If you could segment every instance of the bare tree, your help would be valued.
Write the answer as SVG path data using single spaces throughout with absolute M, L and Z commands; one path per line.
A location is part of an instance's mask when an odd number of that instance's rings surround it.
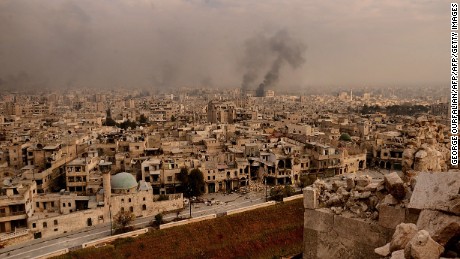
M 132 212 L 126 211 L 121 211 L 115 215 L 114 218 L 114 228 L 116 232 L 126 232 L 128 229 L 129 231 L 129 225 L 134 221 L 135 217 L 135 216 Z

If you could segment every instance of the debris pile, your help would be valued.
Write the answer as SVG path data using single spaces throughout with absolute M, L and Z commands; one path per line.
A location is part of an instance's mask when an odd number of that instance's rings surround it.
M 402 258 L 417 259 L 442 258 L 460 258 L 460 172 L 445 172 L 443 173 L 421 173 L 417 176 L 416 183 L 408 208 L 414 210 L 420 211 L 416 224 L 410 224 L 402 223 L 397 226 L 393 236 L 391 242 L 382 247 L 376 248 L 374 253 L 386 257 L 390 256 L 394 259 Z
M 324 180 L 316 180 L 310 188 L 314 190 L 318 201 L 317 208 L 328 208 L 337 215 L 342 215 L 348 217 L 353 217 L 376 220 L 379 219 L 379 210 L 398 209 L 404 209 L 408 203 L 412 192 L 410 183 L 404 183 L 397 173 L 393 172 L 384 176 L 384 179 L 373 179 L 367 175 L 362 175 L 356 176 L 351 174 L 344 177 L 340 180 L 335 180 L 327 182 Z
M 411 223 L 408 224 L 402 223 L 396 227 L 396 230 L 392 238 L 391 242 L 382 247 L 376 248 L 375 252 L 379 255 L 386 257 L 391 255 L 391 259 L 402 259 L 406 258 L 417 259 L 426 259 L 439 258 L 444 251 L 444 247 L 434 240 L 426 230 L 418 230 L 416 225 Z M 450 255 L 456 257 L 458 251 L 449 251 Z
M 243 193 L 254 192 L 261 192 L 265 191 L 265 185 L 259 182 L 254 181 L 250 181 L 249 185 L 248 186 L 244 186 L 239 188 L 239 191 Z
M 448 154 L 448 149 L 442 144 L 431 144 L 425 143 L 419 146 L 418 147 L 414 142 L 413 145 L 409 145 L 403 152 L 403 171 L 406 172 L 412 169 L 419 172 L 428 171 L 434 171 L 438 172 L 447 170 L 447 164 L 448 158 L 446 154 Z

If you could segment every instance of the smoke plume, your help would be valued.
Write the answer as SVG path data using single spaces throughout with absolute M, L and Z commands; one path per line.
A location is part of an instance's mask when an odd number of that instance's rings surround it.
M 289 64 L 292 69 L 297 69 L 305 62 L 304 53 L 307 47 L 302 42 L 292 38 L 286 30 L 281 30 L 271 37 L 267 38 L 260 37 L 256 40 L 250 40 L 251 44 L 247 44 L 246 54 L 247 64 L 248 64 L 246 72 L 243 76 L 242 85 L 242 90 L 243 92 L 249 89 L 250 85 L 254 83 L 257 79 L 259 68 L 267 64 L 261 64 L 267 60 L 261 57 L 271 58 L 272 61 L 268 71 L 265 75 L 263 81 L 256 90 L 256 95 L 260 97 L 264 95 L 265 90 L 273 86 L 278 82 L 280 75 L 280 71 L 285 63 Z M 254 46 L 256 42 L 259 46 Z

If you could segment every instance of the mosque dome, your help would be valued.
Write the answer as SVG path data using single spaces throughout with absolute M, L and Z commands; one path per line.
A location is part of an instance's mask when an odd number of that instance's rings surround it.
M 128 190 L 137 186 L 137 182 L 133 175 L 129 173 L 125 172 L 121 172 L 111 177 L 111 189 L 116 190 Z

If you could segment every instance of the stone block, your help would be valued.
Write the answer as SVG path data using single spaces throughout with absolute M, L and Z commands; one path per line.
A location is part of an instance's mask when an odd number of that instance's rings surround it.
M 383 257 L 385 257 L 389 255 L 390 255 L 391 251 L 390 253 L 390 243 L 387 243 L 387 244 L 381 247 L 379 247 L 377 248 L 373 251 L 377 254 Z
M 384 204 L 391 205 L 395 205 L 399 203 L 400 202 L 396 199 L 390 194 L 389 194 L 385 196 L 381 203 Z
M 357 243 L 373 247 L 372 250 L 376 248 L 384 245 L 390 241 L 391 236 L 392 232 L 390 229 L 380 226 L 374 222 L 370 221 L 365 221 L 361 219 L 351 218 L 343 217 L 345 216 L 335 215 L 334 218 L 334 229 L 341 238 L 353 240 Z
M 382 183 L 379 181 L 375 182 L 371 182 L 369 185 L 365 186 L 364 191 L 366 191 L 375 192 L 377 189 Z
M 391 258 L 389 259 L 405 259 L 404 253 L 404 249 L 399 250 L 395 251 L 391 254 Z
M 406 258 L 421 259 L 428 259 L 439 258 L 444 249 L 441 245 L 434 241 L 426 230 L 420 230 L 409 242 L 404 249 L 404 253 Z
M 360 176 L 356 177 L 355 181 L 357 186 L 361 187 L 365 187 L 369 185 L 372 179 L 370 176 L 366 175 L 358 175 Z
M 344 181 L 339 181 L 337 180 L 333 182 L 332 187 L 333 191 L 335 191 L 335 192 L 341 187 L 345 188 L 347 187 L 347 183 Z
M 320 210 L 314 210 L 306 209 L 304 213 L 304 228 L 306 228 L 322 232 L 328 232 L 331 230 L 334 223 L 334 214 L 325 210 L 324 211 Z
M 381 226 L 388 228 L 394 229 L 398 225 L 404 221 L 406 217 L 406 209 L 404 208 L 396 207 L 383 204 L 378 205 L 379 217 L 378 224 Z
M 417 177 L 417 182 L 410 200 L 409 208 L 439 210 L 451 213 L 454 213 L 456 209 L 455 201 L 460 189 L 460 172 L 424 173 L 419 174 Z
M 347 188 L 345 188 L 349 191 L 352 190 L 355 186 L 355 176 L 353 175 L 348 175 L 346 178 Z
M 402 180 L 396 172 L 392 172 L 394 173 L 386 174 L 384 177 L 385 187 L 392 196 L 399 200 L 404 199 L 404 198 L 406 194 L 406 190 L 404 184 Z
M 404 249 L 405 247 L 409 242 L 415 235 L 417 233 L 417 229 L 416 225 L 411 223 L 407 224 L 406 223 L 402 223 L 397 226 L 390 243 L 390 251 L 394 251 Z
M 318 206 L 317 194 L 317 190 L 315 188 L 309 187 L 307 187 L 303 189 L 304 199 L 304 208 L 307 209 L 316 209 Z
M 417 224 L 418 229 L 423 229 L 427 231 L 433 239 L 433 240 L 442 245 L 444 245 L 453 237 L 458 233 L 460 233 L 460 217 L 458 216 L 448 214 L 438 211 L 422 210 L 418 219 Z
M 306 259 L 315 259 L 317 258 L 318 240 L 318 231 L 307 228 L 304 228 L 303 239 L 304 243 L 303 258 Z

